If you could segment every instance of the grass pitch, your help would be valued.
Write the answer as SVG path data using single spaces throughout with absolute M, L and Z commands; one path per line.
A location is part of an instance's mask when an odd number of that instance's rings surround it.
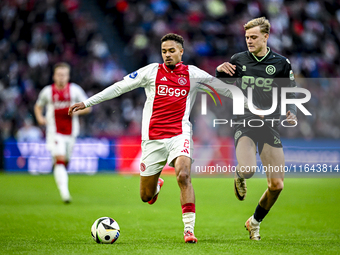
M 285 188 L 276 204 L 261 225 L 261 242 L 248 240 L 248 233 L 244 228 L 244 223 L 252 214 L 260 197 L 266 188 L 266 180 L 254 178 L 248 181 L 248 196 L 242 203 L 235 198 L 233 190 L 233 180 L 229 178 L 192 178 L 196 194 L 196 223 L 195 234 L 198 239 L 198 244 L 185 244 L 183 240 L 183 224 L 181 220 L 181 209 L 179 201 L 179 190 L 174 176 L 164 176 L 165 183 L 157 202 L 153 205 L 141 202 L 139 195 L 139 176 L 123 176 L 107 174 L 98 174 L 93 176 L 77 175 L 70 175 L 70 189 L 74 203 L 66 205 L 61 202 L 52 175 L 31 176 L 26 174 L 0 174 L 0 254 L 7 254 L 215 254 L 340 254 L 340 178 L 299 179 L 285 178 Z M 121 235 L 115 244 L 111 245 L 98 244 L 93 241 L 89 230 L 96 219 L 103 216 L 113 217 L 119 224 L 121 229 Z

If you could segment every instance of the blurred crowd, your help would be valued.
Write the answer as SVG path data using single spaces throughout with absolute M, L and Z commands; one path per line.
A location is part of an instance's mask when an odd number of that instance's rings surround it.
M 117 30 L 126 47 L 118 50 L 133 57 L 140 67 L 153 62 L 162 62 L 160 51 L 160 38 L 169 31 L 183 35 L 185 42 L 184 63 L 196 65 L 214 75 L 216 66 L 229 59 L 234 53 L 246 50 L 243 26 L 249 19 L 256 17 L 265 16 L 271 21 L 271 32 L 268 44 L 273 50 L 289 58 L 299 86 L 308 89 L 313 97 L 305 106 L 314 115 L 305 117 L 300 111 L 298 128 L 282 128 L 283 137 L 326 138 L 340 138 L 340 112 L 333 109 L 340 108 L 339 98 L 340 94 L 340 6 L 339 1 L 294 1 L 272 0 L 251 1 L 235 0 L 228 1 L 216 0 L 195 1 L 191 0 L 96 0 L 106 18 Z M 33 106 L 42 87 L 51 83 L 52 65 L 59 61 L 65 61 L 71 64 L 72 68 L 71 80 L 81 85 L 90 96 L 123 77 L 131 71 L 128 66 L 123 66 L 117 57 L 111 52 L 97 29 L 99 25 L 91 14 L 81 12 L 79 6 L 87 1 L 73 0 L 1 0 L 0 5 L 0 117 L 1 135 L 3 139 L 17 135 L 19 130 L 26 127 L 28 122 L 34 125 Z M 145 98 L 143 90 L 139 89 L 118 98 L 94 107 L 94 111 L 90 116 L 82 118 L 82 136 L 99 136 L 140 135 L 141 112 Z M 231 103 L 227 102 L 217 109 L 213 103 L 208 107 L 220 118 L 230 119 Z M 232 135 L 232 129 L 223 127 L 215 131 L 220 135 Z M 193 112 L 193 121 L 200 118 L 200 105 L 198 101 Z
M 53 65 L 61 60 L 67 62 L 72 66 L 71 81 L 81 85 L 89 95 L 96 93 L 126 75 L 126 71 L 120 65 L 114 55 L 110 54 L 108 46 L 103 40 L 101 35 L 98 31 L 98 24 L 89 13 L 80 13 L 79 7 L 80 1 L 76 0 L 1 0 L 0 5 L 0 116 L 1 137 L 5 139 L 11 137 L 23 138 L 22 133 L 29 134 L 27 130 L 32 130 L 32 134 L 36 134 L 33 127 L 35 122 L 33 110 L 38 94 L 43 87 L 52 83 Z M 82 135 L 101 134 L 100 125 L 93 122 L 94 114 L 87 118 L 82 118 L 82 127 Z M 95 117 L 102 127 L 106 125 L 108 130 L 111 123 L 112 115 L 105 111 Z M 119 123 L 121 131 L 124 127 L 118 119 L 112 122 Z M 26 139 L 36 136 L 25 135 Z M 21 128 L 26 132 L 19 132 Z M 107 121 L 109 115 L 111 120 Z

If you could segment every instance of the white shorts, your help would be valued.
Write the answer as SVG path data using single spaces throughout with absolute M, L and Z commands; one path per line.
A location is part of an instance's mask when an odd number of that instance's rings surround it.
M 46 142 L 47 144 L 47 148 L 50 152 L 52 156 L 52 157 L 59 156 L 65 156 L 65 157 L 67 161 L 70 159 L 75 142 L 76 138 L 74 136 L 58 134 L 53 134 L 55 135 L 51 135 L 47 136 Z
M 140 176 L 151 176 L 156 174 L 162 171 L 166 163 L 168 163 L 170 167 L 174 167 L 173 160 L 182 155 L 189 157 L 193 163 L 192 154 L 193 156 L 193 141 L 190 135 L 180 134 L 182 135 L 175 136 L 171 138 L 162 139 L 158 140 L 142 140 L 142 153 L 140 167 Z

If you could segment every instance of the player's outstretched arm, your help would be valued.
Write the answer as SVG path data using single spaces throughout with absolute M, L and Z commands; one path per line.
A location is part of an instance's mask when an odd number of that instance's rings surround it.
M 78 103 L 77 103 L 69 107 L 68 114 L 68 115 L 72 116 L 73 114 L 74 113 L 78 111 L 83 110 L 86 108 L 84 103 L 82 102 Z
M 224 72 L 231 76 L 235 75 L 236 65 L 234 65 L 228 62 L 224 62 L 215 69 L 219 72 Z
M 35 103 L 34 110 L 35 116 L 37 121 L 39 125 L 46 125 L 46 121 L 45 116 L 44 118 L 42 111 L 43 113 L 43 108 L 40 106 L 36 104 Z
M 78 110 L 77 113 L 77 115 L 84 115 L 88 114 L 92 112 L 92 107 L 86 107 L 86 108 L 82 110 Z

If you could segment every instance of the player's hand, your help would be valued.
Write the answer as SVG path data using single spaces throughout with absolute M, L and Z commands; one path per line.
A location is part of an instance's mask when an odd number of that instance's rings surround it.
M 231 76 L 235 75 L 236 65 L 234 65 L 228 62 L 224 62 L 224 63 L 218 66 L 217 69 L 218 72 L 224 72 L 230 75 Z
M 262 115 L 261 113 L 256 116 L 258 116 L 262 119 L 264 119 L 264 115 Z M 263 110 L 255 106 L 255 109 L 259 111 L 263 111 Z
M 82 110 L 86 108 L 84 103 L 82 102 L 78 103 L 77 103 L 69 107 L 68 114 L 68 115 L 72 116 L 74 112 L 76 112 L 80 110 Z
M 296 125 L 298 120 L 297 119 L 296 115 L 290 112 L 290 110 L 289 110 L 286 115 L 286 120 L 289 124 Z

